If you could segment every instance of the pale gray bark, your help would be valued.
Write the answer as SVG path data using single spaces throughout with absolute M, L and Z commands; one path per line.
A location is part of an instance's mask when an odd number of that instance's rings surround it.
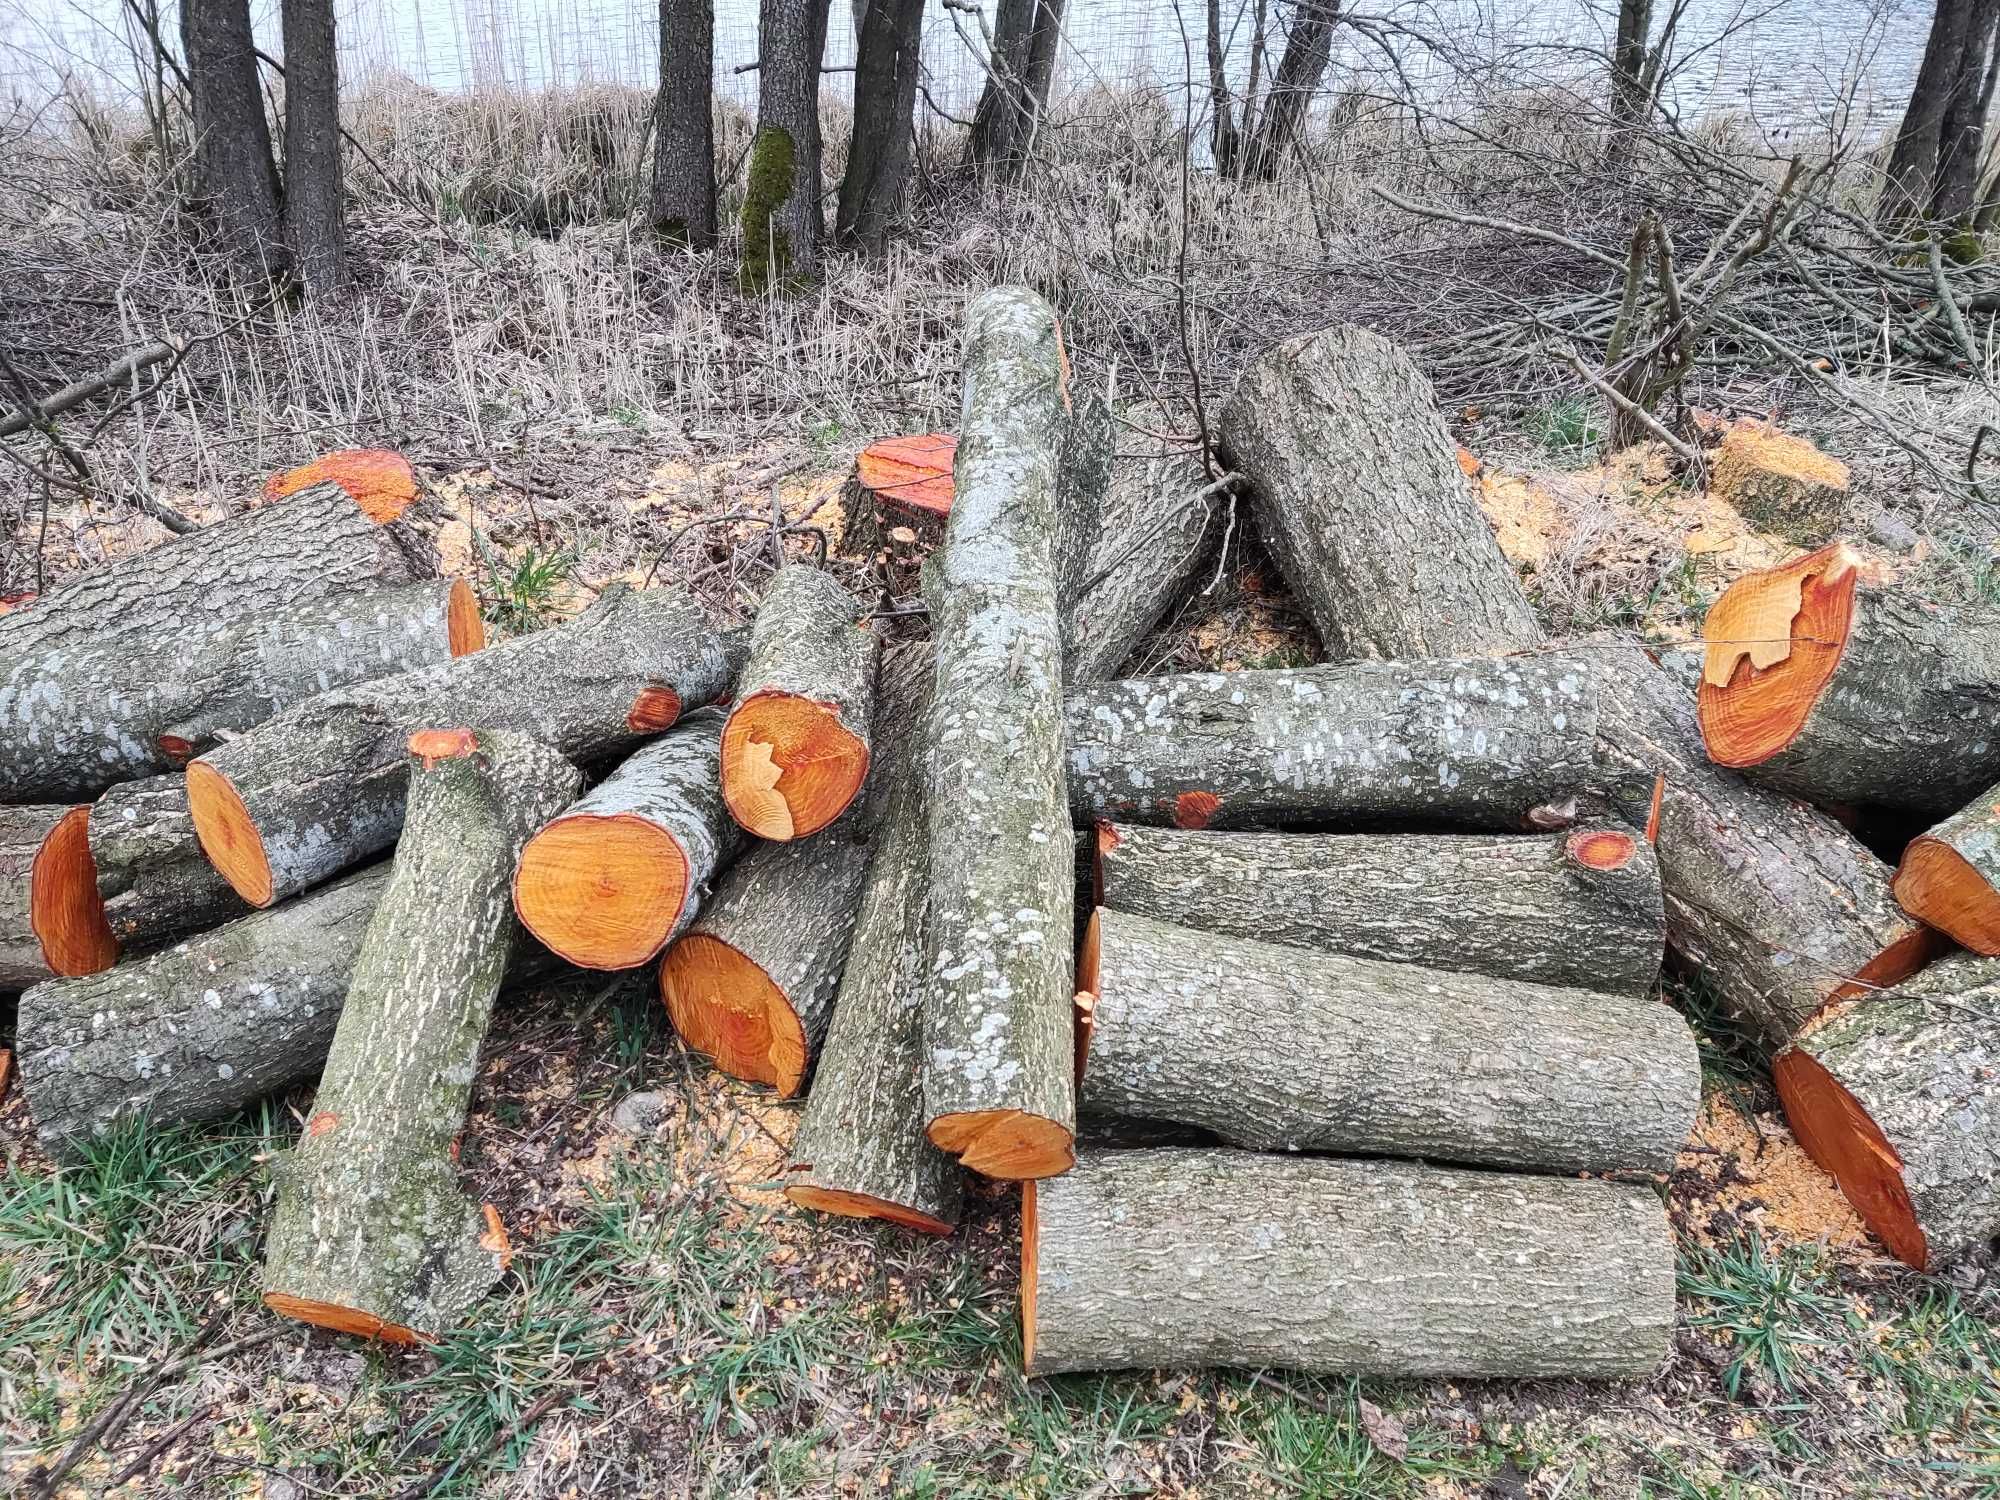
M 172 774 L 119 784 L 105 792 L 94 805 L 88 832 L 97 893 L 111 934 L 122 950 L 143 952 L 184 933 L 208 929 L 252 911 L 203 854 L 188 810 L 185 777 Z
M 1895 895 L 1904 908 L 1920 920 L 1944 932 L 1965 947 L 1981 954 L 2000 954 L 2000 785 L 1988 788 L 1957 813 L 1929 829 L 1906 848 L 1894 885 Z
M 1369 1162 L 1271 1157 L 1235 1151 L 1163 1150 L 1085 1152 L 1072 1173 L 1037 1183 L 1024 1227 L 1024 1301 L 1032 1308 L 1026 1360 L 1031 1375 L 1126 1368 L 1233 1366 L 1396 1377 L 1641 1378 L 1656 1368 L 1669 1350 L 1674 1320 L 1674 1250 L 1661 1200 L 1651 1187 Z
M 33 883 L 36 861 L 49 834 L 74 810 L 70 805 L 0 805 L 0 993 L 21 990 L 53 975 L 33 920 Z

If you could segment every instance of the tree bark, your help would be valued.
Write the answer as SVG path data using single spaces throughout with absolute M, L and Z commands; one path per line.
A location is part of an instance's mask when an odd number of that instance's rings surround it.
M 1234 99 L 1228 83 L 1226 65 L 1226 41 L 1223 30 L 1220 0 L 1206 0 L 1206 47 L 1211 113 L 1211 152 L 1216 173 L 1224 179 L 1235 178 L 1240 153 L 1241 141 L 1236 121 Z M 1252 101 L 1246 101 L 1246 124 L 1248 107 Z
M 1937 816 L 1957 809 L 2000 776 L 2000 614 L 1990 606 L 1940 607 L 1896 589 L 1860 587 L 1861 558 L 1845 544 L 1834 544 L 1788 565 L 1738 579 L 1713 605 L 1703 627 L 1708 640 L 1699 692 L 1700 728 L 1711 758 L 1770 785 L 1823 804 L 1873 804 Z
M 929 930 L 933 989 L 926 1014 L 925 1104 L 932 1142 L 988 1176 L 1022 1178 L 1064 1170 L 1073 1159 L 1072 989 L 1073 863 L 1064 792 L 1059 560 L 1053 550 L 1062 528 L 1056 458 L 1064 423 L 1063 381 L 1054 314 L 1023 288 L 1000 288 L 977 299 L 967 313 L 964 395 L 951 517 L 929 594 L 937 664 L 931 715 Z
M 1894 881 L 1894 896 L 1907 912 L 1977 953 L 2000 956 L 2000 784 L 1987 789 L 1959 811 L 1907 845 Z
M 204 603 L 187 619 L 139 643 L 119 629 L 102 643 L 76 642 L 0 661 L 0 796 L 89 798 L 121 781 L 164 773 L 220 742 L 321 691 L 434 664 L 480 649 L 484 637 L 476 599 L 463 580 L 430 580 L 375 592 L 306 599 L 271 611 L 241 612 Z
M 829 20 L 830 0 L 759 0 L 758 130 L 752 150 L 742 219 L 743 239 L 742 285 L 749 292 L 777 291 L 817 276 L 824 225 L 820 206 L 821 136 L 818 112 L 820 74 Z
M 1214 933 L 1357 957 L 1621 995 L 1646 996 L 1658 978 L 1664 946 L 1664 920 L 1659 868 L 1651 846 L 1621 830 L 1589 827 L 1554 835 L 1411 834 L 1315 835 L 1221 833 L 1100 824 L 1096 840 L 1099 905 Z
M 597 786 L 537 829 L 526 845 L 512 884 L 516 914 L 537 939 L 574 965 L 601 970 L 629 969 L 650 962 L 691 923 L 714 877 L 732 861 L 747 842 L 725 808 L 717 778 L 722 718 L 709 712 L 636 752 Z
M 316 294 L 339 290 L 347 281 L 343 216 L 341 147 L 335 13 L 332 0 L 284 0 L 282 11 L 285 60 L 284 173 L 283 204 L 286 236 L 300 277 Z
M 930 1233 L 947 1234 L 959 1219 L 964 1176 L 957 1162 L 927 1138 L 923 1082 L 924 1016 L 931 988 L 926 918 L 929 902 L 926 734 L 935 665 L 927 642 L 893 649 L 883 663 L 884 738 L 869 789 L 870 854 L 830 1022 L 817 1062 L 815 1081 L 797 1128 L 787 1169 L 787 1197 L 804 1208 L 849 1216 L 876 1217 Z
M 1350 663 L 1340 666 L 1193 674 L 1124 680 L 1080 689 L 1069 697 L 1066 712 L 1071 807 L 1080 821 L 1101 818 L 1193 828 L 1236 826 L 1274 820 L 1333 822 L 1424 821 L 1473 828 L 1519 831 L 1529 810 L 1595 785 L 1599 672 L 1588 654 L 1552 652 L 1512 659 Z
M 0 806 L 0 993 L 22 990 L 52 976 L 91 973 L 113 961 L 117 950 L 98 913 L 89 882 L 88 825 L 92 816 L 89 806 L 47 805 Z
M 1613 125 L 1624 132 L 1644 124 L 1650 102 L 1645 78 L 1654 0 L 1619 0 L 1616 30 L 1611 58 L 1611 116 Z
M 488 1290 L 508 1263 L 507 1238 L 496 1213 L 467 1202 L 452 1160 L 514 931 L 507 886 L 526 837 L 578 793 L 582 775 L 556 751 L 523 735 L 452 730 L 446 750 L 432 731 L 412 737 L 408 821 L 386 886 L 360 947 L 311 1116 L 299 1141 L 273 1168 L 278 1190 L 267 1243 L 264 1302 L 276 1312 L 335 1330 L 404 1343 L 434 1338 Z
M 1067 0 L 1000 0 L 996 10 L 989 76 L 976 109 L 968 140 L 967 167 L 1006 180 L 1017 176 L 1026 164 L 1048 100 Z
M 1896 989 L 1829 1009 L 1773 1067 L 1793 1131 L 1815 1160 L 1834 1174 L 1844 1194 L 1893 1254 L 1919 1271 L 1989 1254 L 2000 1231 L 2000 1105 L 1993 1083 L 2000 1062 L 2000 959 L 1962 955 L 1944 960 Z
M 914 108 L 921 67 L 921 37 L 924 0 L 882 0 L 868 9 L 859 27 L 852 140 L 837 209 L 836 234 L 840 242 L 857 244 L 876 256 L 882 253 L 907 191 L 914 133 Z
M 613 589 L 570 624 L 503 643 L 449 663 L 319 695 L 189 763 L 189 805 L 203 849 L 243 899 L 259 907 L 301 890 L 392 845 L 402 824 L 408 765 L 403 742 L 418 729 L 467 723 L 535 737 L 578 760 L 614 755 L 671 726 L 682 713 L 726 694 L 735 671 L 728 647 L 687 597 L 675 592 Z
M 1390 1377 L 1644 1378 L 1668 1352 L 1675 1317 L 1672 1240 L 1659 1196 L 1648 1186 L 1447 1170 L 1410 1164 L 1268 1157 L 1229 1150 L 1086 1151 L 1073 1173 L 1029 1186 L 1023 1217 L 1024 1354 L 1031 1375 L 1123 1368 L 1233 1366 Z
M 1246 476 L 1263 536 L 1333 658 L 1478 655 L 1533 648 L 1543 639 L 1525 594 L 1466 485 L 1430 384 L 1399 347 L 1371 331 L 1342 325 L 1286 341 L 1256 360 L 1239 381 L 1222 412 L 1221 435 L 1232 464 Z
M 1939 126 L 1939 157 L 1929 216 L 1938 224 L 1969 225 L 1975 212 L 1979 170 L 1984 157 L 1985 126 L 1992 100 L 1992 78 L 1988 62 L 1996 21 L 2000 21 L 2000 5 L 1990 0 L 1974 0 L 1967 25 L 1964 47 L 1947 105 Z
M 1301 0 L 1295 11 L 1287 43 L 1267 97 L 1249 154 L 1249 173 L 1267 181 L 1275 178 L 1284 159 L 1295 147 L 1312 100 L 1320 86 L 1331 55 L 1333 36 L 1340 18 L 1340 0 Z
M 721 739 L 720 785 L 730 813 L 748 832 L 775 842 L 810 836 L 840 817 L 860 790 L 869 766 L 878 637 L 860 622 L 861 606 L 829 573 L 800 564 L 780 569 L 763 598 L 750 635 L 749 653 Z
M 189 812 L 185 776 L 172 774 L 119 784 L 105 792 L 93 807 L 89 822 L 89 867 L 75 876 L 88 884 L 76 899 L 87 902 L 91 886 L 114 945 L 111 954 L 147 951 L 185 933 L 206 930 L 252 911 L 203 853 Z
M 1947 121 L 1958 122 L 1964 91 L 1978 92 L 1980 67 L 1968 64 L 1968 54 L 1975 36 L 1982 36 L 1992 17 L 1992 0 L 1937 0 L 1926 45 L 1892 149 L 1877 213 L 1885 227 L 1898 230 L 1932 215 L 1938 202 L 1947 145 Z
M 653 229 L 665 239 L 698 250 L 712 249 L 719 235 L 713 127 L 713 0 L 660 0 L 660 83 L 655 109 L 655 146 L 650 210 Z
M 292 268 L 282 229 L 279 181 L 260 89 L 248 0 L 182 0 L 180 25 L 191 95 L 197 188 L 217 223 L 222 247 L 245 279 L 281 276 Z

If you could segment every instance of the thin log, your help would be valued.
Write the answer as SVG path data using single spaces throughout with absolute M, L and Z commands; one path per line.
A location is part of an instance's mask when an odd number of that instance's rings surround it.
M 93 807 L 89 824 L 89 867 L 72 875 L 91 886 L 117 952 L 145 952 L 185 933 L 205 930 L 252 911 L 204 855 L 189 811 L 185 776 L 173 774 L 120 784 L 104 793 Z
M 32 415 L 25 411 L 14 411 L 0 417 L 0 438 L 15 436 L 33 426 L 64 414 L 96 396 L 120 389 L 130 389 L 141 372 L 175 357 L 182 349 L 176 342 L 158 341 L 130 352 L 95 374 L 70 383 L 36 403 Z
M 19 991 L 53 976 L 92 973 L 113 961 L 117 951 L 97 909 L 89 873 L 89 806 L 51 805 L 0 806 L 0 992 Z
M 1894 894 L 1905 910 L 1978 954 L 2000 955 L 2000 784 L 1981 793 L 1965 807 L 1909 843 L 1894 880 Z

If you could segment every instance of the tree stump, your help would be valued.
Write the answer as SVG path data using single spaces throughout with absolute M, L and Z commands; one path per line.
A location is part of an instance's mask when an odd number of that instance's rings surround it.
M 1905 910 L 1978 954 L 2000 955 L 2000 784 L 1974 797 L 1968 805 L 1911 842 L 1906 848 L 1894 880 L 1894 894 Z

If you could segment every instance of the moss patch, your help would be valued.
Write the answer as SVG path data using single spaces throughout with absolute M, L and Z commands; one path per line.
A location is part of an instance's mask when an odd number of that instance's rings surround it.
M 776 223 L 777 215 L 794 194 L 796 175 L 796 149 L 791 134 L 784 130 L 761 126 L 753 141 L 741 221 L 743 244 L 738 283 L 746 294 L 762 294 L 782 285 L 790 273 L 792 254 L 788 233 Z

